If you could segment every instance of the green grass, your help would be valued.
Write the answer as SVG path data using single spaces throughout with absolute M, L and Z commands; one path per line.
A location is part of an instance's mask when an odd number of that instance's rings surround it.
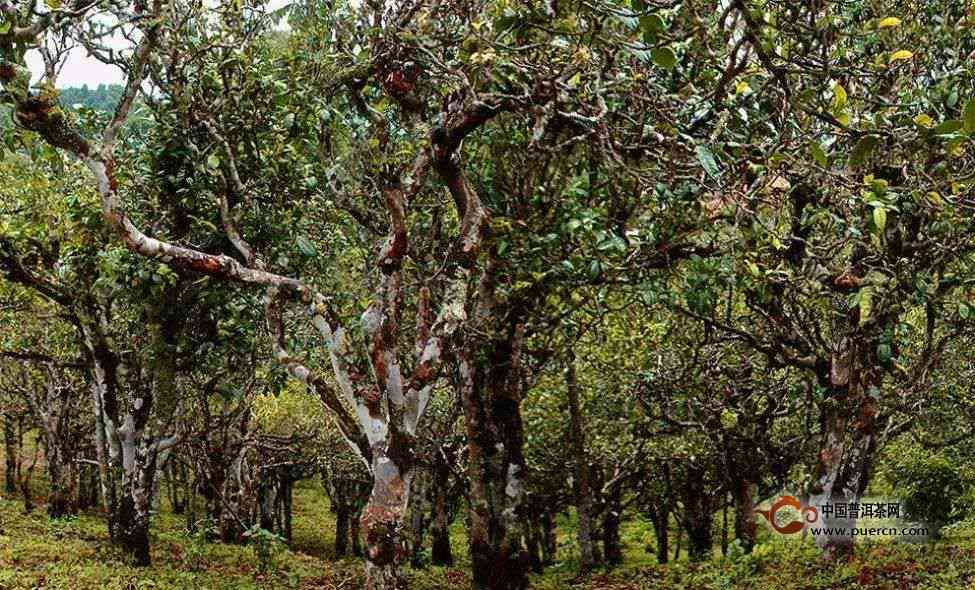
M 340 589 L 355 590 L 362 587 L 362 564 L 355 558 L 336 560 L 333 554 L 334 522 L 325 496 L 316 482 L 308 481 L 296 486 L 293 547 L 279 554 L 276 573 L 260 575 L 253 548 L 203 542 L 185 533 L 185 518 L 164 510 L 153 521 L 153 567 L 146 569 L 132 568 L 108 542 L 104 519 L 95 512 L 67 520 L 52 522 L 40 506 L 33 514 L 24 515 L 20 499 L 0 499 L 0 590 L 105 590 Z M 611 573 L 600 572 L 581 580 L 577 578 L 578 551 L 574 536 L 575 518 L 571 514 L 558 517 L 558 561 L 541 576 L 532 576 L 533 587 L 542 590 L 654 590 L 661 589 L 716 590 L 738 588 L 753 590 L 827 590 L 845 588 L 878 590 L 975 588 L 975 543 L 968 535 L 973 529 L 959 526 L 945 541 L 932 545 L 880 543 L 858 545 L 855 560 L 842 564 L 827 563 L 810 543 L 764 536 L 753 555 L 722 559 L 718 546 L 713 561 L 697 564 L 682 559 L 661 567 L 652 556 L 652 529 L 640 520 L 627 520 L 622 529 L 626 563 Z M 468 586 L 466 541 L 462 517 L 450 531 L 458 564 L 450 569 L 434 567 L 409 572 L 411 588 L 422 590 L 461 588 Z M 44 481 L 38 477 L 38 492 Z

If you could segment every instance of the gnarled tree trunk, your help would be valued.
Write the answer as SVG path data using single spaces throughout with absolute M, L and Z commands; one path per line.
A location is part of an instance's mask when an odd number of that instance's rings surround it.
M 738 477 L 732 490 L 734 498 L 735 510 L 734 533 L 745 553 L 750 553 L 756 543 L 757 527 L 754 510 L 754 504 L 757 487 L 755 483 L 744 477 Z
M 524 480 L 527 474 L 523 451 L 524 437 L 521 416 L 520 349 L 523 332 L 522 325 L 512 325 L 509 332 L 502 334 L 490 343 L 486 360 L 475 367 L 465 358 L 461 358 L 462 396 L 468 440 L 470 491 L 470 529 L 469 536 L 473 587 L 477 590 L 522 590 L 528 586 L 527 574 L 530 558 L 522 542 L 522 522 L 528 516 L 525 504 Z
M 361 518 L 361 526 L 364 537 L 367 580 L 366 590 L 404 590 L 408 586 L 402 569 L 407 553 L 402 531 L 408 505 L 413 474 L 412 449 L 396 438 L 391 439 L 388 447 L 377 445 L 373 447 L 373 488 Z
M 817 535 L 815 540 L 831 558 L 849 558 L 853 555 L 854 541 L 852 532 L 857 520 L 825 513 L 821 506 L 828 505 L 859 503 L 870 481 L 877 443 L 875 430 L 877 414 L 875 395 L 879 394 L 881 375 L 874 358 L 877 343 L 862 337 L 854 330 L 852 336 L 844 336 L 835 343 L 830 361 L 829 382 L 829 396 L 821 405 L 821 430 L 820 449 L 810 493 L 809 503 L 819 511 L 819 527 L 847 531 L 843 534 Z
M 714 499 L 708 492 L 704 470 L 698 466 L 689 465 L 682 491 L 684 507 L 683 519 L 684 527 L 687 533 L 689 558 L 693 561 L 703 561 L 710 558 L 712 550 L 712 539 Z

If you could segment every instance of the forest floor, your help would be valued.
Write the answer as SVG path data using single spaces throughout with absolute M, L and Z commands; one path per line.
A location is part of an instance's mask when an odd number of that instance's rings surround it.
M 0 499 L 0 590 L 144 590 L 217 590 L 282 589 L 357 590 L 362 588 L 362 567 L 358 559 L 333 559 L 333 521 L 324 492 L 309 481 L 296 488 L 293 545 L 277 554 L 273 570 L 261 574 L 254 548 L 205 542 L 185 532 L 185 518 L 164 511 L 154 519 L 152 544 L 154 565 L 143 570 L 129 566 L 108 543 L 104 520 L 95 513 L 58 521 L 49 520 L 42 506 L 27 516 L 19 499 Z M 564 518 L 559 529 L 559 562 L 531 582 L 539 590 L 573 589 L 584 590 L 714 590 L 738 588 L 752 590 L 820 590 L 846 588 L 886 590 L 923 589 L 952 590 L 975 587 L 975 540 L 964 534 L 973 532 L 962 528 L 946 540 L 930 545 L 880 544 L 858 546 L 855 560 L 841 565 L 826 563 L 810 543 L 764 540 L 753 554 L 695 564 L 682 560 L 666 565 L 657 565 L 646 545 L 653 532 L 638 522 L 629 522 L 623 531 L 627 563 L 610 573 L 598 573 L 583 579 L 577 579 L 572 523 Z M 456 524 L 453 545 L 458 562 L 455 568 L 432 567 L 409 571 L 411 587 L 416 590 L 467 588 L 467 561 L 462 523 Z

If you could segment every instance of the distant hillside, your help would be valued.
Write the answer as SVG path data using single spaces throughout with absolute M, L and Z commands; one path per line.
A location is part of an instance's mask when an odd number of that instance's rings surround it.
M 81 87 L 64 88 L 59 90 L 61 103 L 70 109 L 79 104 L 97 111 L 113 112 L 124 90 L 123 86 L 116 84 L 99 84 L 96 88 L 92 89 L 85 85 Z

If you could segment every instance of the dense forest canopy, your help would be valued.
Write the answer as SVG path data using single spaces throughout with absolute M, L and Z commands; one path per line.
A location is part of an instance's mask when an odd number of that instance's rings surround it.
M 658 567 L 642 587 L 690 587 L 680 568 L 662 566 L 681 554 L 697 564 L 722 554 L 746 587 L 777 544 L 792 541 L 842 576 L 867 525 L 944 547 L 973 519 L 971 347 L 975 329 L 975 4 L 967 1 L 589 0 L 220 1 L 180 0 L 0 1 L 0 98 L 4 111 L 0 193 L 0 401 L 4 430 L 5 492 L 29 513 L 40 499 L 54 523 L 98 511 L 103 539 L 135 567 L 151 566 L 169 514 L 184 514 L 193 572 L 208 544 L 252 546 L 263 586 L 287 587 L 271 565 L 309 515 L 328 511 L 335 556 L 355 555 L 357 585 L 375 590 L 408 588 L 427 565 L 447 568 L 437 586 L 520 590 L 570 569 L 572 584 L 600 583 L 599 570 L 641 571 L 627 557 L 639 550 Z M 124 84 L 60 88 L 58 77 L 70 56 L 82 55 L 121 70 Z
M 61 104 L 66 107 L 75 109 L 83 107 L 106 113 L 112 113 L 117 106 L 124 89 L 121 85 L 114 84 L 110 85 L 100 84 L 92 90 L 86 84 L 80 87 L 60 88 L 58 92 Z

